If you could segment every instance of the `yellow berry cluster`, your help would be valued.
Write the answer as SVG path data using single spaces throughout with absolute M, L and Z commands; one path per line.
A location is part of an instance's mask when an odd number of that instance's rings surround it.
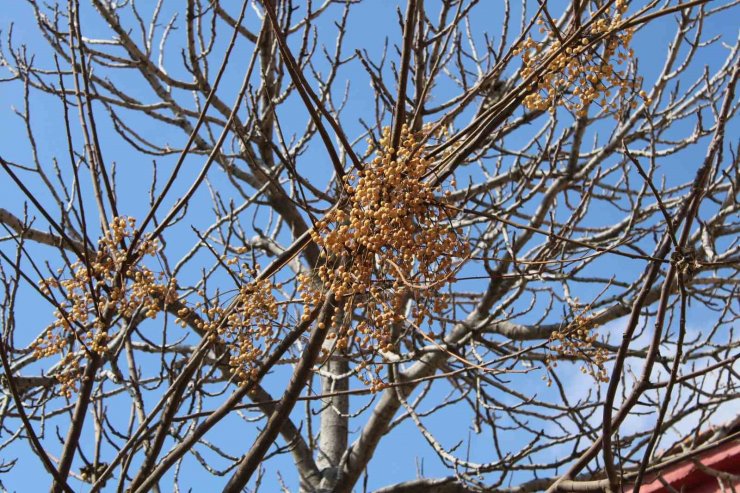
M 249 280 L 257 272 L 243 264 L 242 270 L 237 274 L 240 280 L 240 287 L 235 299 L 234 310 L 215 303 L 207 307 L 198 302 L 193 309 L 201 314 L 195 321 L 196 328 L 208 334 L 211 341 L 222 343 L 229 352 L 229 366 L 238 383 L 242 385 L 256 378 L 258 361 L 276 341 L 276 329 L 278 322 L 278 303 L 272 291 L 277 288 L 269 279 L 257 280 Z M 182 319 L 190 314 L 191 309 L 183 308 L 177 313 L 181 317 L 177 322 L 184 327 L 187 323 Z M 239 259 L 233 258 L 226 263 L 234 265 Z
M 147 267 L 139 264 L 144 257 L 155 255 L 158 248 L 158 242 L 145 238 L 137 245 L 127 262 L 128 250 L 126 242 L 134 234 L 135 222 L 134 218 L 118 217 L 111 221 L 108 232 L 99 240 L 97 251 L 88 258 L 79 260 L 71 265 L 69 269 L 71 276 L 64 280 L 61 270 L 58 277 L 50 277 L 39 282 L 40 291 L 47 296 L 59 299 L 54 321 L 32 345 L 35 357 L 39 359 L 57 354 L 63 355 L 56 377 L 61 385 L 61 393 L 69 396 L 74 389 L 79 376 L 81 353 L 75 352 L 76 342 L 84 345 L 86 349 L 102 356 L 108 351 L 109 329 L 116 317 L 132 318 L 137 312 L 153 319 L 161 309 L 162 304 L 175 299 L 176 295 L 173 283 L 162 283 L 163 274 L 155 274 Z
M 551 369 L 557 366 L 556 361 L 560 356 L 582 360 L 586 363 L 581 368 L 582 373 L 591 375 L 597 382 L 608 382 L 608 375 L 604 365 L 608 358 L 608 352 L 602 347 L 595 347 L 596 337 L 593 333 L 594 324 L 591 318 L 585 312 L 576 316 L 574 320 L 562 330 L 554 332 L 550 338 L 550 351 L 546 358 L 546 366 Z M 548 379 L 548 384 L 552 383 Z
M 635 58 L 630 44 L 635 29 L 619 29 L 622 18 L 628 7 L 628 0 L 616 0 L 614 7 L 592 22 L 576 40 L 568 39 L 567 46 L 563 47 L 564 38 L 551 31 L 551 26 L 542 19 L 538 20 L 540 32 L 548 34 L 546 41 L 538 42 L 529 37 L 514 51 L 522 57 L 522 77 L 526 78 L 541 70 L 534 83 L 534 89 L 525 97 L 523 104 L 528 109 L 554 112 L 557 106 L 562 106 L 573 112 L 579 117 L 586 116 L 591 103 L 599 104 L 602 108 L 617 109 L 618 105 L 616 98 L 608 99 L 614 95 L 623 100 L 636 93 L 645 101 L 649 102 L 646 93 L 640 90 L 643 81 L 639 76 L 628 81 L 628 72 L 625 67 Z M 638 104 L 632 96 L 628 106 L 635 108 Z M 549 64 L 543 70 L 543 63 Z
M 346 198 L 344 207 L 332 210 L 315 228 L 312 239 L 320 246 L 325 262 L 317 270 L 315 279 L 305 274 L 298 279 L 306 308 L 318 303 L 326 292 L 333 292 L 345 313 L 359 312 L 359 321 L 354 327 L 341 321 L 347 318 L 335 313 L 331 321 L 330 339 L 336 338 L 335 349 L 344 350 L 354 343 L 360 352 L 390 351 L 394 348 L 393 327 L 404 322 L 406 308 L 411 307 L 413 323 L 420 327 L 430 314 L 443 312 L 447 307 L 446 298 L 437 293 L 443 285 L 453 279 L 458 260 L 466 257 L 470 251 L 460 229 L 453 226 L 451 214 L 431 184 L 423 179 L 433 165 L 418 144 L 424 133 L 415 135 L 404 126 L 398 150 L 392 149 L 390 130 L 385 129 L 375 156 L 363 170 L 345 176 L 343 185 Z

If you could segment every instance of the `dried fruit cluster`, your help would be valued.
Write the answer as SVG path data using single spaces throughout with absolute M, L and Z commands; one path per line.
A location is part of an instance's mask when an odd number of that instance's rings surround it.
M 430 171 L 431 162 L 418 147 L 418 140 L 423 134 L 415 135 L 404 127 L 398 150 L 390 148 L 390 129 L 385 129 L 374 159 L 362 170 L 344 178 L 345 207 L 335 209 L 318 223 L 312 239 L 322 248 L 325 262 L 318 270 L 316 281 L 305 275 L 299 279 L 304 303 L 309 306 L 316 305 L 326 292 L 333 292 L 346 313 L 358 312 L 360 320 L 354 327 L 342 323 L 338 313 L 332 318 L 330 338 L 336 338 L 336 349 L 343 350 L 355 343 L 360 352 L 390 351 L 394 346 L 393 329 L 404 321 L 407 307 L 411 309 L 412 319 L 417 326 L 422 325 L 430 314 L 443 312 L 447 306 L 446 298 L 438 293 L 439 289 L 453 278 L 457 265 L 456 259 L 465 258 L 469 252 L 461 230 L 453 226 L 450 213 L 432 185 L 422 178 Z
M 547 367 L 551 369 L 556 366 L 556 360 L 561 357 L 582 360 L 586 363 L 580 369 L 585 374 L 590 374 L 597 382 L 608 382 L 608 375 L 604 365 L 608 358 L 608 352 L 602 347 L 595 347 L 596 337 L 593 333 L 594 324 L 591 317 L 584 312 L 576 316 L 574 320 L 562 330 L 554 332 L 550 338 L 550 348 L 551 352 L 547 355 L 546 362 Z
M 524 106 L 531 110 L 554 110 L 559 104 L 572 111 L 579 117 L 586 116 L 590 104 L 595 102 L 605 108 L 616 109 L 618 105 L 615 99 L 607 100 L 614 94 L 622 98 L 638 93 L 643 100 L 647 101 L 646 93 L 640 90 L 642 79 L 638 76 L 629 81 L 627 69 L 614 67 L 624 67 L 634 60 L 633 50 L 629 47 L 634 30 L 619 28 L 628 6 L 627 0 L 616 0 L 614 8 L 605 12 L 589 26 L 578 39 L 563 46 L 564 38 L 558 33 L 552 32 L 553 28 L 542 19 L 538 20 L 541 32 L 549 34 L 544 42 L 537 42 L 528 37 L 514 52 L 522 56 L 522 76 L 526 78 L 543 69 L 542 64 L 548 64 L 535 80 L 535 88 L 523 101 Z M 632 98 L 629 104 L 634 108 L 638 103 Z
M 240 281 L 240 287 L 233 305 L 233 309 L 217 304 L 206 306 L 200 303 L 196 304 L 193 310 L 199 313 L 200 317 L 196 318 L 194 323 L 198 329 L 207 334 L 212 342 L 221 342 L 229 352 L 229 365 L 235 378 L 240 385 L 247 383 L 256 376 L 258 362 L 261 356 L 267 352 L 272 344 L 276 342 L 276 329 L 278 322 L 278 303 L 272 291 L 277 287 L 268 279 L 258 280 L 248 279 L 255 274 L 254 270 L 242 264 L 242 270 L 237 275 Z M 183 308 L 177 313 L 182 318 L 190 315 L 191 309 Z M 187 323 L 181 318 L 178 322 L 184 327 Z M 232 264 L 238 259 L 232 259 L 228 262 Z
M 134 218 L 118 217 L 111 221 L 108 232 L 99 240 L 97 251 L 86 260 L 78 260 L 69 267 L 70 277 L 65 280 L 62 276 L 64 271 L 60 270 L 59 276 L 42 280 L 38 283 L 43 294 L 54 299 L 59 299 L 54 321 L 32 345 L 36 359 L 59 354 L 63 355 L 59 368 L 55 375 L 61 385 L 61 393 L 68 396 L 74 388 L 79 377 L 80 359 L 88 352 L 104 355 L 109 349 L 108 344 L 111 338 L 109 331 L 118 317 L 131 318 L 138 313 L 154 319 L 165 303 L 173 301 L 176 296 L 174 284 L 163 282 L 163 273 L 156 274 L 140 263 L 147 256 L 154 256 L 158 248 L 157 242 L 145 238 L 141 240 L 130 256 L 125 242 L 134 234 L 135 222 Z M 84 347 L 84 351 L 75 351 L 78 344 Z

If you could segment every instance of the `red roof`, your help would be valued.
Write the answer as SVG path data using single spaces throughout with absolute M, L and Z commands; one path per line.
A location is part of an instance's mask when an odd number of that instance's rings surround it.
M 725 491 L 733 491 L 731 486 L 740 487 L 740 439 L 735 439 L 719 445 L 688 459 L 677 462 L 651 474 L 647 475 L 640 489 L 640 493 L 717 493 Z M 633 491 L 629 485 L 625 485 L 623 491 Z

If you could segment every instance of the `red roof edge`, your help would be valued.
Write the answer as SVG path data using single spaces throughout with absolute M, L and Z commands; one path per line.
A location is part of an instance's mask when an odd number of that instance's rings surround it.
M 661 493 L 673 491 L 679 491 L 699 493 L 721 491 L 717 478 L 711 474 L 703 471 L 701 467 L 696 462 L 710 469 L 740 476 L 740 440 L 731 440 L 696 456 L 695 458 L 685 460 L 648 475 L 640 489 L 640 493 Z M 622 491 L 629 492 L 633 491 L 631 485 L 625 485 Z M 740 478 L 734 478 L 733 485 L 740 485 Z M 670 485 L 670 489 L 664 485 Z

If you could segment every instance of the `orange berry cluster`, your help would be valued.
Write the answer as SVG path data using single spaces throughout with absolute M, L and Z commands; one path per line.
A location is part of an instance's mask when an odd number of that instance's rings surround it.
M 255 274 L 254 270 L 242 265 L 242 271 L 237 274 L 241 282 L 236 298 L 235 308 L 230 310 L 219 304 L 208 306 L 198 303 L 194 308 L 202 316 L 195 322 L 198 329 L 206 333 L 212 342 L 221 342 L 229 350 L 229 367 L 240 386 L 256 378 L 258 361 L 276 341 L 276 330 L 278 318 L 278 303 L 272 291 L 277 288 L 269 279 L 257 280 L 248 280 Z M 179 317 L 186 317 L 192 309 L 185 308 L 178 312 Z M 238 259 L 229 259 L 228 264 L 235 264 Z M 178 319 L 178 323 L 184 327 L 186 324 L 184 320 Z
M 634 51 L 629 47 L 635 29 L 618 29 L 628 5 L 627 0 L 617 0 L 614 7 L 592 22 L 578 40 L 569 42 L 563 49 L 562 38 L 552 33 L 550 25 L 539 19 L 540 32 L 548 33 L 547 41 L 537 43 L 530 36 L 514 52 L 522 56 L 522 76 L 526 78 L 539 71 L 547 60 L 548 65 L 534 81 L 534 90 L 525 97 L 523 104 L 528 109 L 554 112 L 560 104 L 580 117 L 587 115 L 589 105 L 594 102 L 605 108 L 617 110 L 616 98 L 608 100 L 613 94 L 618 95 L 620 100 L 637 93 L 644 101 L 649 102 L 646 93 L 640 90 L 643 80 L 639 77 L 628 80 L 627 70 L 615 66 L 627 66 L 634 58 Z M 633 108 L 638 105 L 633 96 L 628 104 Z M 550 60 L 556 52 L 554 59 Z
M 126 259 L 128 251 L 124 243 L 134 234 L 135 222 L 134 218 L 118 217 L 112 220 L 108 232 L 99 240 L 97 252 L 88 259 L 88 266 L 82 258 L 70 266 L 71 278 L 53 277 L 39 281 L 40 291 L 51 298 L 53 290 L 62 296 L 54 315 L 56 319 L 33 344 L 32 348 L 37 359 L 59 354 L 63 355 L 56 376 L 61 385 L 61 393 L 69 397 L 79 377 L 79 364 L 84 352 L 75 352 L 75 343 L 83 344 L 90 351 L 102 356 L 108 351 L 109 329 L 117 316 L 132 318 L 137 312 L 154 319 L 164 303 L 174 300 L 176 295 L 173 283 L 162 283 L 163 274 L 155 274 L 147 267 L 139 264 L 144 257 L 156 255 L 158 243 L 145 237 L 137 246 L 128 263 Z
M 593 320 L 582 312 L 564 329 L 553 333 L 550 338 L 550 351 L 546 358 L 546 366 L 551 369 L 557 366 L 556 361 L 559 357 L 568 357 L 585 361 L 585 365 L 581 367 L 582 373 L 591 375 L 597 382 L 608 382 L 608 375 L 604 365 L 608 358 L 608 352 L 603 347 L 595 347 L 596 337 L 592 332 L 594 327 Z
M 318 303 L 326 292 L 333 292 L 346 314 L 360 310 L 359 322 L 352 328 L 341 322 L 345 317 L 335 313 L 332 319 L 330 339 L 336 338 L 336 350 L 344 350 L 354 343 L 361 352 L 391 351 L 394 347 L 393 327 L 404 323 L 406 307 L 411 307 L 412 321 L 419 327 L 431 313 L 440 313 L 448 307 L 445 297 L 438 294 L 439 289 L 452 280 L 457 267 L 456 259 L 465 258 L 469 253 L 469 246 L 462 238 L 462 231 L 452 225 L 451 214 L 430 183 L 423 179 L 433 163 L 416 144 L 423 134 L 416 135 L 403 127 L 399 149 L 391 149 L 390 129 L 385 128 L 374 158 L 363 170 L 345 176 L 343 185 L 346 195 L 345 206 L 333 210 L 316 225 L 312 238 L 321 248 L 325 262 L 316 272 L 317 279 L 304 274 L 299 279 L 303 300 L 307 308 Z

